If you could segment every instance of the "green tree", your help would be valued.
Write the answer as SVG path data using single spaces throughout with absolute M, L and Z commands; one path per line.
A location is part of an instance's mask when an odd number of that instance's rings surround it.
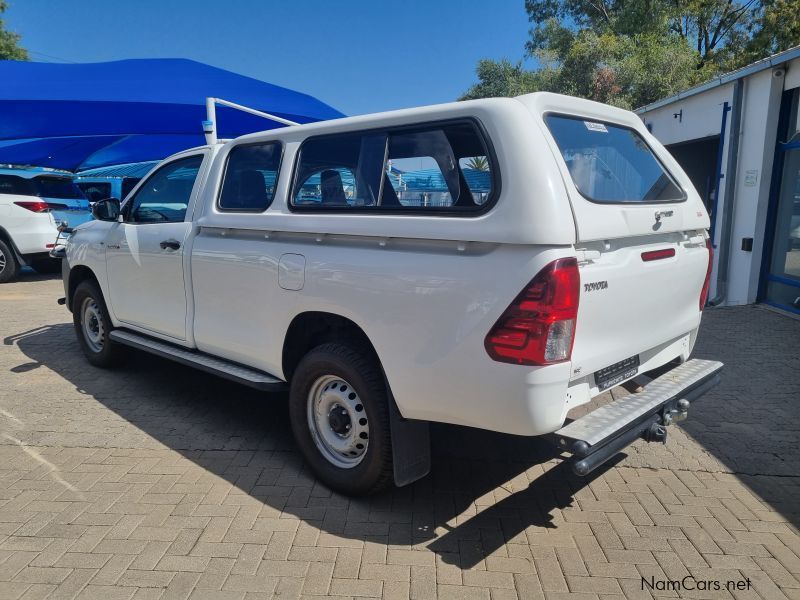
M 28 54 L 26 50 L 19 46 L 20 35 L 6 30 L 2 17 L 0 19 L 0 60 L 28 60 Z M 0 0 L 0 16 L 6 11 L 8 6 L 4 0 Z
M 466 91 L 462 99 L 501 95 L 509 96 L 534 91 L 554 91 L 630 108 L 647 104 L 774 52 L 800 43 L 800 0 L 525 0 L 525 7 L 532 26 L 525 52 L 538 63 L 536 70 L 527 70 L 518 62 L 481 60 L 477 66 L 478 82 Z
M 741 62 L 745 64 L 787 49 L 800 43 L 800 0 L 768 0 L 763 3 L 762 10 L 755 13 L 752 21 L 751 30 L 752 35 L 745 48 Z
M 479 171 L 489 171 L 489 164 L 488 160 L 486 156 L 476 156 L 470 158 L 466 164 L 467 168 Z

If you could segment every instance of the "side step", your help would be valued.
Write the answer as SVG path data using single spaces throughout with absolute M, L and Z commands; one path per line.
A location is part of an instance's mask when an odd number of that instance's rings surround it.
M 169 359 L 259 390 L 268 391 L 282 391 L 289 388 L 286 382 L 267 373 L 197 351 L 190 350 L 140 334 L 120 329 L 114 329 L 109 335 L 113 341 Z
M 641 436 L 649 441 L 666 441 L 665 426 L 685 418 L 691 402 L 698 399 L 719 383 L 723 363 L 716 361 L 691 359 L 658 377 L 645 386 L 644 391 L 630 395 L 605 405 L 564 426 L 553 434 L 560 449 L 571 452 L 576 458 L 572 468 L 577 475 L 585 475 L 604 463 Z

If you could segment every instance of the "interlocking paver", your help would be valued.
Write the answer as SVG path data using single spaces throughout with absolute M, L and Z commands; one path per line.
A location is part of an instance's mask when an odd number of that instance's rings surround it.
M 433 424 L 433 471 L 430 477 L 410 487 L 370 499 L 348 499 L 315 482 L 292 443 L 285 402 L 146 355 L 132 353 L 121 370 L 103 371 L 89 367 L 81 356 L 66 312 L 53 301 L 61 294 L 59 280 L 24 274 L 20 282 L 0 287 L 0 557 L 0 598 L 148 599 L 301 597 L 466 598 L 677 598 L 675 591 L 642 590 L 642 578 L 750 578 L 753 589 L 729 593 L 681 592 L 687 597 L 800 598 L 800 475 L 796 466 L 800 460 L 800 362 L 796 350 L 800 322 L 759 307 L 708 310 L 695 354 L 727 363 L 722 384 L 691 408 L 689 420 L 671 429 L 667 446 L 634 443 L 622 460 L 584 480 L 573 476 L 544 442 Z

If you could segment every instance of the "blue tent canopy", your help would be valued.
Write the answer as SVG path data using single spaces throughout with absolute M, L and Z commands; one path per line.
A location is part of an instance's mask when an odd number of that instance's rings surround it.
M 0 62 L 0 163 L 44 166 L 75 171 L 114 164 L 160 159 L 174 152 L 204 143 L 202 121 L 206 118 L 205 97 L 218 97 L 300 123 L 343 117 L 342 113 L 309 95 L 186 59 L 133 59 L 103 63 L 61 64 L 9 61 Z M 221 106 L 216 109 L 218 137 L 226 138 L 282 126 L 278 123 Z

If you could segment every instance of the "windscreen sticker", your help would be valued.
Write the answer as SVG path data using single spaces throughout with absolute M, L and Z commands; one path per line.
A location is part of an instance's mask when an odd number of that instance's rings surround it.
M 594 122 L 584 121 L 584 123 L 588 130 L 592 131 L 601 132 L 607 133 L 608 131 L 606 127 L 603 123 L 598 123 Z

